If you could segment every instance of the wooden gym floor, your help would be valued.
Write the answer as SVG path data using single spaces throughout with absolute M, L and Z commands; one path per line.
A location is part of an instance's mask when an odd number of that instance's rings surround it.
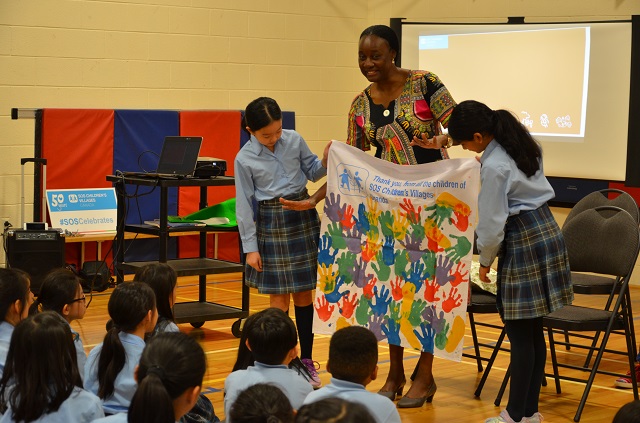
M 481 398 L 475 398 L 473 394 L 482 374 L 477 372 L 476 362 L 465 357 L 459 363 L 436 358 L 434 362 L 434 374 L 439 387 L 433 402 L 418 409 L 399 409 L 402 421 L 407 423 L 482 422 L 486 418 L 498 415 L 501 409 L 493 404 L 508 365 L 508 353 L 500 353 L 484 387 Z M 231 326 L 235 320 L 207 321 L 201 328 L 197 329 L 188 324 L 179 325 L 180 329 L 199 340 L 208 357 L 208 370 L 203 385 L 204 394 L 212 400 L 217 416 L 223 419 L 223 391 L 224 381 L 235 361 L 238 341 L 231 333 Z M 611 422 L 618 408 L 633 399 L 631 390 L 616 389 L 613 385 L 615 377 L 598 374 L 582 415 L 581 422 Z M 556 394 L 553 380 L 549 379 L 549 385 L 541 389 L 540 410 L 547 422 L 572 422 L 585 385 L 566 381 L 561 382 L 562 394 Z M 105 323 L 108 319 L 107 304 L 111 289 L 100 293 L 94 293 L 91 303 L 83 320 L 72 322 L 73 327 L 79 331 L 87 351 L 102 341 L 105 331 Z M 209 276 L 207 287 L 207 300 L 239 308 L 241 304 L 241 274 Z M 324 335 L 315 335 L 314 357 L 321 365 L 319 373 L 323 384 L 329 383 L 330 377 L 325 368 L 328 353 L 329 337 Z M 375 392 L 382 386 L 389 367 L 389 356 L 387 344 L 379 344 L 379 379 L 372 382 L 366 389 Z M 180 278 L 178 292 L 178 302 L 196 301 L 198 297 L 197 282 L 196 278 Z M 626 364 L 617 356 L 605 355 L 601 368 L 616 372 L 626 372 Z M 268 297 L 252 290 L 250 296 L 250 312 L 256 312 L 268 306 Z M 565 351 L 563 347 L 559 352 L 559 360 L 577 364 L 583 362 L 583 353 L 578 351 Z M 604 306 L 604 298 L 600 296 L 576 296 L 575 304 L 598 307 Z M 408 377 L 418 358 L 417 353 L 405 349 L 405 368 Z M 478 327 L 478 336 L 489 342 L 495 341 L 500 331 Z M 640 311 L 640 288 L 632 288 L 633 308 Z M 623 337 L 613 335 L 609 343 L 609 348 L 624 347 Z M 476 320 L 499 323 L 498 315 L 476 315 Z M 472 343 L 469 328 L 464 340 L 465 351 L 472 352 Z M 551 372 L 551 358 L 547 356 L 547 373 Z M 502 408 L 507 404 L 508 389 L 502 402 Z M 569 374 L 569 369 L 560 369 L 561 374 Z M 485 350 L 482 355 L 488 356 L 491 351 Z

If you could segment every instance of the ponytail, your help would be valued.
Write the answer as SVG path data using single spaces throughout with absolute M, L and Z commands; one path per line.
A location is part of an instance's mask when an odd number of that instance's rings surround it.
M 126 353 L 119 336 L 119 332 L 133 332 L 144 319 L 150 311 L 155 312 L 155 296 L 152 289 L 146 284 L 139 282 L 128 282 L 117 286 L 112 293 L 108 303 L 108 311 L 113 323 L 113 325 L 106 334 L 103 343 L 98 362 L 98 380 L 99 384 L 98 395 L 101 399 L 106 399 L 114 393 L 116 378 L 126 363 Z
M 203 350 L 196 340 L 183 333 L 169 332 L 158 334 L 152 338 L 142 354 L 137 373 L 138 387 L 129 407 L 128 414 L 128 421 L 138 423 L 149 423 L 162 422 L 173 423 L 176 419 L 172 401 L 190 388 L 201 386 L 206 369 L 206 358 Z
M 519 169 L 528 177 L 534 175 L 540 168 L 542 153 L 541 147 L 528 131 L 511 112 L 504 110 L 492 110 L 484 104 L 473 100 L 468 100 L 460 103 L 455 107 L 449 119 L 448 128 L 449 134 L 454 140 L 456 144 L 473 139 L 473 133 L 492 136 L 500 144 L 514 161 Z

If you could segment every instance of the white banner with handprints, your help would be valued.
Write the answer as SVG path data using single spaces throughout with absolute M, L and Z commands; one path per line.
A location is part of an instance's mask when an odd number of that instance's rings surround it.
M 329 334 L 342 327 L 356 325 L 367 327 L 382 341 L 427 352 L 454 360 L 460 360 L 465 329 L 465 319 L 480 180 L 480 166 L 476 159 L 453 159 L 415 166 L 402 166 L 381 160 L 340 142 L 334 142 L 329 153 L 327 182 L 328 186 L 319 242 L 318 279 L 315 300 L 314 332 Z

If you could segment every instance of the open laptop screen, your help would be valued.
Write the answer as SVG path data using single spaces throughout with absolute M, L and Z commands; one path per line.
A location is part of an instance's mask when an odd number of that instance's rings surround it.
M 194 172 L 202 141 L 202 137 L 195 137 L 167 136 L 164 142 L 159 161 L 157 171 L 158 174 L 166 174 L 184 176 L 191 176 Z

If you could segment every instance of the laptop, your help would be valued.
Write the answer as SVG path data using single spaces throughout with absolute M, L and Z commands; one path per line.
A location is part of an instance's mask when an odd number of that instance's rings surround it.
M 123 172 L 123 176 L 131 176 L 149 178 L 184 178 L 193 176 L 202 142 L 203 138 L 194 136 L 167 136 L 164 141 L 156 171 L 152 173 L 144 172 Z

